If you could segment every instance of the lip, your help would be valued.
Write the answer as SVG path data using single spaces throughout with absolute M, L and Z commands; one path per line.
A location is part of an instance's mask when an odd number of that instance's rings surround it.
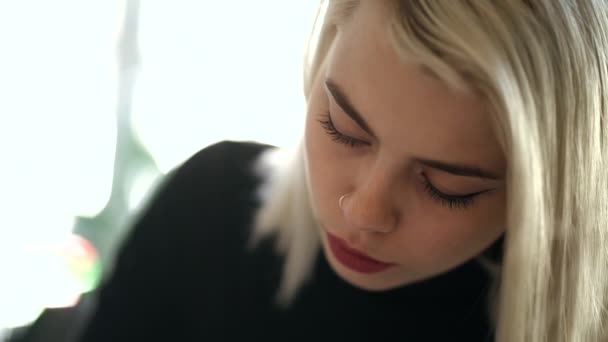
M 347 267 L 357 272 L 366 274 L 377 273 L 385 270 L 390 267 L 394 266 L 394 264 L 386 263 L 372 258 L 360 252 L 348 247 L 344 241 L 328 232 L 326 232 L 330 249 L 338 261 Z

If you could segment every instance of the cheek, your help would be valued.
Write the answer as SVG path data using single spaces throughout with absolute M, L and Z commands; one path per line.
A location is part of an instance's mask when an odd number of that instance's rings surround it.
M 308 116 L 306 126 L 305 138 L 307 161 L 307 168 L 309 179 L 313 205 L 316 213 L 323 220 L 337 214 L 334 212 L 330 212 L 332 208 L 338 209 L 338 200 L 340 196 L 347 192 L 349 175 L 345 173 L 343 166 L 345 163 L 344 157 L 336 152 L 336 148 L 341 148 L 326 135 L 316 120 L 317 118 Z
M 444 250 L 449 254 L 453 254 L 462 258 L 468 258 L 480 253 L 494 241 L 497 239 L 502 232 L 502 227 L 492 220 L 487 220 L 474 214 L 472 217 L 460 220 L 456 219 L 434 223 L 439 225 L 436 230 L 437 234 L 433 239 L 436 247 Z
M 420 212 L 411 219 L 409 227 L 402 230 L 400 238 L 401 244 L 392 245 L 393 250 L 402 250 L 401 259 L 405 260 L 410 259 L 419 260 L 422 267 L 429 269 L 436 269 L 441 270 L 448 269 L 480 254 L 501 236 L 504 231 L 504 203 L 501 197 L 497 197 L 479 204 L 476 208 L 461 212 L 455 212 L 442 208 L 431 210 L 433 212 Z

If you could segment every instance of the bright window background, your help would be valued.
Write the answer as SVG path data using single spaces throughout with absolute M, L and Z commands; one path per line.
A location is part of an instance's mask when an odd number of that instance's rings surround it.
M 45 306 L 66 303 L 75 282 L 62 265 L 66 254 L 56 253 L 56 247 L 65 247 L 68 236 L 74 231 L 93 242 L 105 263 L 128 223 L 130 216 L 163 175 L 205 146 L 224 139 L 251 140 L 282 146 L 294 146 L 301 135 L 304 116 L 301 73 L 305 43 L 318 1 L 250 0 L 231 1 L 187 0 L 160 1 L 108 0 L 100 1 L 57 0 L 53 1 L 0 1 L 0 227 L 0 329 L 30 323 Z

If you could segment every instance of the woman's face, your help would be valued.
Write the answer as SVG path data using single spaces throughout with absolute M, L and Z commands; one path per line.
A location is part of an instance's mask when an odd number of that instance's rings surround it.
M 387 32 L 388 11 L 380 1 L 364 1 L 342 27 L 325 61 L 309 97 L 305 139 L 308 178 L 314 211 L 321 231 L 323 249 L 331 267 L 346 281 L 358 287 L 373 290 L 383 290 L 415 282 L 446 271 L 476 256 L 498 239 L 504 230 L 505 192 L 505 159 L 491 128 L 490 112 L 484 102 L 476 95 L 454 92 L 420 66 L 402 62 L 390 44 Z

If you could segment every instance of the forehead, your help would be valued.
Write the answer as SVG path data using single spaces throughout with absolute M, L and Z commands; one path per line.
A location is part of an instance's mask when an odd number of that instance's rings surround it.
M 454 91 L 421 65 L 404 62 L 395 51 L 388 33 L 389 11 L 382 1 L 367 1 L 362 3 L 350 19 L 341 27 L 337 38 L 328 57 L 327 76 L 338 83 L 352 103 L 372 128 L 380 140 L 395 151 L 414 153 L 424 157 L 440 158 L 447 160 L 493 163 L 502 168 L 502 153 L 493 131 L 490 113 L 485 102 L 473 92 L 467 93 Z

